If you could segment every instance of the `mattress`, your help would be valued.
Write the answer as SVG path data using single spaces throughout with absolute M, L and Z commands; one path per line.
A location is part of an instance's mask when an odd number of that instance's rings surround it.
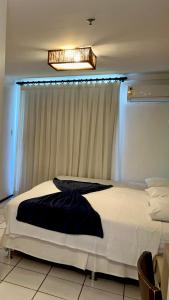
M 59 176 L 59 178 L 64 180 L 65 179 L 85 181 L 97 182 L 103 184 L 111 184 L 117 187 L 127 187 L 133 189 L 145 191 L 143 190 L 147 187 L 142 183 L 133 181 L 133 182 L 122 183 L 120 184 L 112 180 L 106 180 L 90 179 L 82 178 L 67 176 Z M 165 245 L 167 243 L 169 243 L 169 223 L 165 222 L 161 222 L 161 233 L 160 242 L 158 250 L 158 254 L 163 254 Z M 149 201 L 148 202 L 149 204 Z
M 100 214 L 104 233 L 104 239 L 83 235 L 68 235 L 61 233 L 48 230 L 18 221 L 16 219 L 18 204 L 27 199 L 47 194 L 56 193 L 58 190 L 52 181 L 46 181 L 27 192 L 18 196 L 11 200 L 7 206 L 6 218 L 7 224 L 5 232 L 5 236 L 16 237 L 24 237 L 31 238 L 52 244 L 67 247 L 67 248 L 77 250 L 90 255 L 96 255 L 114 262 L 121 263 L 132 266 L 136 266 L 137 260 L 142 251 L 146 250 L 151 251 L 153 255 L 157 254 L 159 249 L 160 241 L 163 241 L 162 236 L 163 231 L 161 222 L 157 221 L 152 221 L 148 213 L 148 196 L 145 191 L 133 189 L 126 187 L 115 187 L 102 191 L 92 193 L 85 195 L 86 199 L 90 202 L 93 208 Z M 109 180 L 106 184 L 110 184 Z M 165 232 L 167 232 L 167 227 Z

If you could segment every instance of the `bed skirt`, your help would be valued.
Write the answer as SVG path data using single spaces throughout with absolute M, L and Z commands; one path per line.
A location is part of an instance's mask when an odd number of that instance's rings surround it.
M 94 272 L 98 272 L 125 278 L 138 279 L 136 267 L 131 266 L 109 260 L 101 256 L 95 255 L 77 250 L 62 246 L 50 243 L 40 240 L 28 237 L 23 236 L 11 235 L 4 235 L 1 242 L 1 246 L 8 248 L 12 250 L 16 250 L 35 257 L 49 261 L 61 264 L 73 266 L 79 268 L 83 270 L 89 270 Z

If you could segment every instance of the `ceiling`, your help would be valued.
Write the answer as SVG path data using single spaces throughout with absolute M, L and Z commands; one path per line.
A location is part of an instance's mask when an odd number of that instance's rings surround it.
M 169 0 L 61 0 L 8 0 L 7 24 L 6 65 L 6 75 L 18 77 L 41 77 L 89 74 L 112 73 L 128 73 L 169 71 Z M 47 51 L 50 49 L 55 49 L 75 47 L 82 47 L 91 45 L 97 57 L 97 67 L 95 71 L 77 71 L 57 72 L 47 65 Z M 86 20 L 88 17 L 95 17 L 96 20 L 91 27 Z

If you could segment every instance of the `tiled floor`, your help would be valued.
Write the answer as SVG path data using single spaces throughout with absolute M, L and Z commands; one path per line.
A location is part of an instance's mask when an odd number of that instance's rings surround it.
M 24 255 L 20 253 L 14 252 L 12 259 L 9 259 L 5 250 L 0 249 L 0 299 L 7 300 L 83 300 L 124 300 L 141 299 L 139 289 L 137 285 L 133 283 L 127 283 L 120 279 L 109 276 L 99 276 L 96 281 L 91 280 L 89 275 L 82 271 L 38 260 Z M 4 206 L 4 202 L 0 206 L 0 218 L 2 215 Z M 0 228 L 0 237 L 1 235 L 1 230 L 3 233 L 3 228 Z
M 19 253 L 14 253 L 13 258 L 9 260 L 4 250 L 0 248 L 0 299 L 7 300 L 60 300 L 62 299 L 71 300 L 124 300 L 141 299 L 138 286 L 134 284 L 125 283 L 121 280 L 110 276 L 107 279 L 102 276 L 98 277 L 96 281 L 92 281 L 89 275 L 82 271 L 49 263 L 32 258 Z

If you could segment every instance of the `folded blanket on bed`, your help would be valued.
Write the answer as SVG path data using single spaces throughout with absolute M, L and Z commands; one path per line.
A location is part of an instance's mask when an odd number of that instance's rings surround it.
M 78 181 L 72 180 L 61 180 L 57 178 L 55 178 L 54 177 L 53 182 L 60 191 L 64 191 L 64 192 L 72 190 L 76 190 L 77 191 L 81 194 L 87 194 L 93 192 L 104 190 L 112 187 L 114 185 L 106 185 L 97 183 L 87 182 Z
M 80 234 L 97 236 L 103 238 L 103 231 L 100 216 L 92 207 L 85 197 L 82 196 L 81 193 L 87 193 L 111 187 L 99 184 L 76 182 L 71 181 L 54 179 L 54 182 L 56 185 L 62 192 L 52 194 L 26 200 L 20 203 L 18 208 L 17 215 L 17 220 L 37 226 L 50 230 L 57 231 L 64 233 L 71 234 Z

